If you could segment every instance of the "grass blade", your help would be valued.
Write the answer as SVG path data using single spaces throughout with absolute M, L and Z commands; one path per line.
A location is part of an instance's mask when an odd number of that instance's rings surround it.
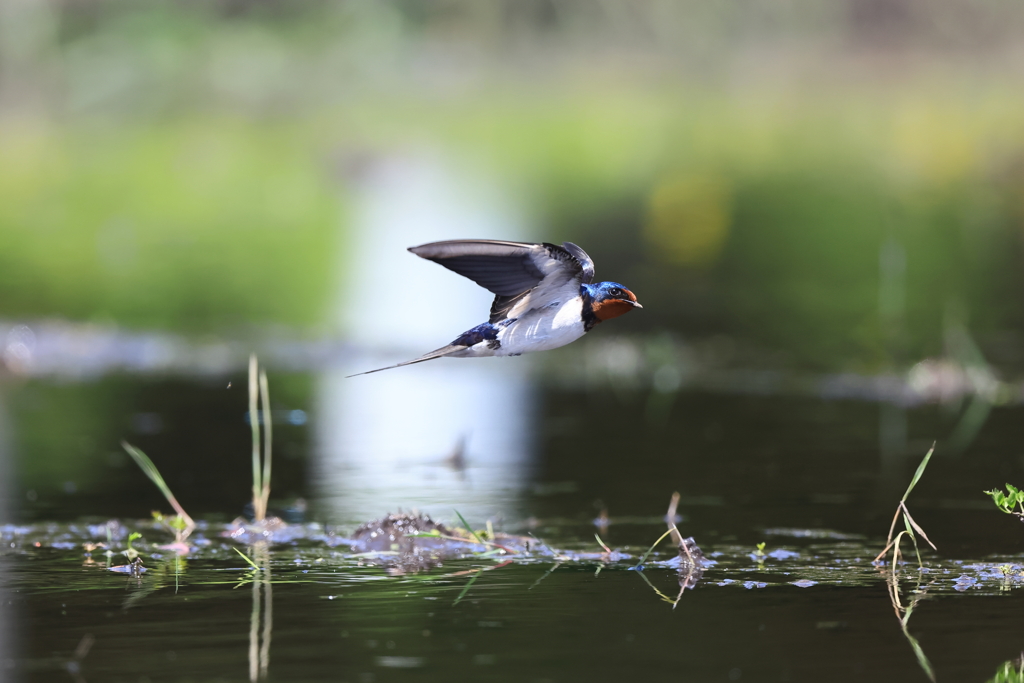
M 635 567 L 639 568 L 643 566 L 649 556 L 661 541 L 673 533 L 674 528 L 670 528 L 665 531 L 643 555 Z
M 927 452 L 922 461 L 919 465 L 908 487 L 901 500 L 905 501 L 922 476 L 935 449 L 935 445 L 933 442 L 931 449 Z
M 272 417 L 269 398 L 268 378 L 265 371 L 260 369 L 259 378 L 259 384 L 261 399 L 261 409 L 263 417 L 262 423 L 263 427 L 264 455 L 261 494 L 261 508 L 265 517 L 269 501 L 271 474 L 272 436 Z
M 913 528 L 915 530 L 924 538 L 935 551 L 938 548 L 929 539 L 924 531 L 916 522 L 912 517 L 904 504 L 901 503 L 905 517 L 905 518 Z
M 256 563 L 245 554 L 241 551 L 236 548 L 232 548 L 251 566 L 257 570 L 261 569 Z
M 453 603 L 453 606 L 458 604 L 468 592 L 471 587 L 482 574 L 482 570 L 478 570 L 476 574 L 468 581 L 458 596 Z
M 909 633 L 909 621 L 914 608 L 917 602 L 913 602 L 906 608 L 906 613 L 900 623 L 902 632 L 914 651 L 917 660 L 920 667 L 932 682 L 936 680 L 934 671 L 930 662 L 923 649 L 916 638 Z
M 462 523 L 464 527 L 472 536 L 479 544 L 487 546 L 489 544 L 482 540 L 479 536 L 466 521 L 458 510 L 454 510 L 456 514 Z
M 259 416 L 257 408 L 259 390 L 258 385 L 258 364 L 256 354 L 251 354 L 249 364 L 248 396 L 249 400 L 249 419 L 252 435 L 252 463 L 254 515 L 255 521 L 262 521 L 264 512 L 259 509 L 259 501 L 262 490 L 262 483 L 260 467 L 260 439 Z
M 144 452 L 122 440 L 122 446 L 151 481 L 158 487 L 174 510 L 185 523 L 186 527 L 180 540 L 184 541 L 195 527 L 195 523 L 178 502 L 155 465 Z
M 661 600 L 669 604 L 676 604 L 674 600 L 655 587 L 645 574 L 644 572 L 637 572 L 645 582 L 658 596 Z
M 552 567 L 541 575 L 527 590 L 531 590 L 542 582 L 546 578 L 557 569 L 561 566 L 561 562 L 556 562 Z

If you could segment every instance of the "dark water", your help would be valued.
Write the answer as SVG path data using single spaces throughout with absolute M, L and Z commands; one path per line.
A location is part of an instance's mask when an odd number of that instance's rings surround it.
M 232 549 L 265 553 L 221 537 L 225 523 L 242 512 L 251 485 L 243 378 L 148 380 L 114 377 L 91 383 L 26 382 L 5 387 L 5 445 L 15 466 L 7 484 L 12 524 L 3 528 L 1 654 L 4 680 L 171 681 L 248 680 L 253 675 L 283 681 L 494 680 L 557 681 L 631 679 L 706 681 L 928 680 L 914 644 L 941 681 L 985 681 L 1022 650 L 1017 568 L 1024 552 L 1024 526 L 993 508 L 981 491 L 1008 481 L 1022 483 L 1021 407 L 996 408 L 965 453 L 943 454 L 942 443 L 956 424 L 956 414 L 935 405 L 906 410 L 870 402 L 696 393 L 657 395 L 641 390 L 572 392 L 532 387 L 525 410 L 530 431 L 523 443 L 487 423 L 464 439 L 465 468 L 453 467 L 444 450 L 417 453 L 405 443 L 387 463 L 358 441 L 338 443 L 324 425 L 345 422 L 314 377 L 294 374 L 273 381 L 276 457 L 272 508 L 309 502 L 294 539 L 271 546 L 255 573 Z M 463 557 L 426 571 L 399 575 L 329 539 L 348 535 L 372 508 L 379 515 L 398 508 L 419 508 L 457 526 L 455 507 L 475 526 L 534 534 L 563 556 Z M 169 510 L 161 495 L 117 449 L 125 437 L 149 451 L 188 511 L 210 522 L 196 534 L 193 553 L 181 563 L 149 545 L 170 540 L 143 520 L 151 509 Z M 912 560 L 899 571 L 894 605 L 889 568 L 872 567 L 900 496 L 924 452 L 936 438 L 940 447 L 907 505 L 940 550 L 925 552 L 925 573 Z M 663 517 L 672 491 L 681 492 L 679 525 L 712 560 L 694 589 L 683 593 L 667 542 L 640 573 L 632 567 L 665 528 Z M 80 543 L 111 515 L 142 533 L 147 572 L 140 580 L 107 571 L 101 550 L 88 559 Z M 602 561 L 594 532 L 629 558 Z M 501 460 L 502 443 L 523 456 Z M 593 523 L 604 509 L 611 521 L 606 529 Z M 898 422 L 896 440 L 879 426 Z M 899 627 L 908 604 L 907 636 Z M 411 440 L 432 438 L 426 427 Z
M 484 573 L 458 604 L 453 604 L 468 578 L 449 575 L 474 563 L 456 564 L 426 576 L 383 578 L 379 570 L 353 567 L 308 568 L 280 558 L 273 570 L 270 678 L 276 680 L 575 680 L 643 676 L 657 680 L 837 680 L 924 680 L 908 642 L 902 636 L 881 579 L 872 585 L 798 587 L 779 583 L 758 589 L 715 585 L 713 577 L 684 596 L 675 610 L 657 597 L 635 572 L 608 568 L 595 577 L 593 567 L 561 567 L 538 583 L 550 566 L 512 565 Z M 16 566 L 14 607 L 21 616 L 18 667 L 34 680 L 56 679 L 87 632 L 96 642 L 80 665 L 87 680 L 243 680 L 248 677 L 254 589 L 249 585 L 234 586 L 245 573 L 238 562 L 193 562 L 177 592 L 171 584 L 124 608 L 137 583 L 50 557 L 31 562 L 61 587 L 42 589 L 27 567 Z M 988 679 L 1001 662 L 1018 654 L 1020 593 L 945 594 L 917 606 L 910 627 L 941 679 L 962 681 Z M 648 569 L 652 583 L 674 595 L 673 581 L 665 570 Z

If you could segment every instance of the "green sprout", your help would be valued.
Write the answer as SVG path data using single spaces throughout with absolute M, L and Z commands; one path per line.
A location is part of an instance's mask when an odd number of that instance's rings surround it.
M 128 536 L 127 543 L 127 549 L 123 551 L 123 553 L 129 561 L 134 561 L 140 554 L 140 552 L 132 546 L 132 542 L 142 537 L 141 533 L 137 532 L 133 532 Z
M 1024 521 L 1024 491 L 1018 489 L 1007 482 L 1005 486 L 1007 491 L 1005 494 L 998 489 L 983 492 L 992 498 L 994 503 L 999 509 L 1005 513 L 1014 515 Z M 1020 510 L 1016 510 L 1019 506 Z
M 760 543 L 756 544 L 756 550 L 754 553 L 755 556 L 760 557 L 766 556 L 764 550 L 766 546 L 765 542 Z

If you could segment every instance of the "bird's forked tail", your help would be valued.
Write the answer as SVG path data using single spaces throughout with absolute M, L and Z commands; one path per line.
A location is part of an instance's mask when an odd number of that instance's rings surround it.
M 411 360 L 384 367 L 347 376 L 346 378 L 369 374 L 419 363 L 447 356 L 459 351 L 465 350 L 467 347 L 463 345 L 454 344 L 450 344 L 446 346 L 433 351 Z

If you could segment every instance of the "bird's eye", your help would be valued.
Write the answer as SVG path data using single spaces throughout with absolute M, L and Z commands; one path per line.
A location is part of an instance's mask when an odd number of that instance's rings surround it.
M 614 297 L 620 297 L 623 293 L 621 289 L 617 288 L 612 288 L 608 290 L 608 292 L 609 296 Z

